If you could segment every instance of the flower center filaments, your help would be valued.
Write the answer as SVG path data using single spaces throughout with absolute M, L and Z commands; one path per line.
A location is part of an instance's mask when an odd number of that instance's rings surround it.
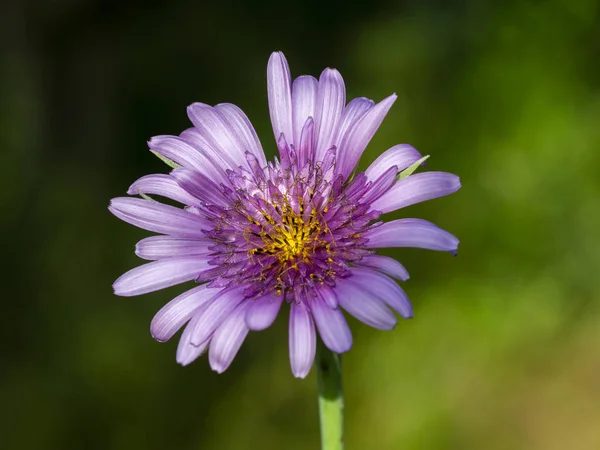
M 259 252 L 275 255 L 282 264 L 289 263 L 295 263 L 300 260 L 307 262 L 310 254 L 313 253 L 320 244 L 325 242 L 319 239 L 321 231 L 321 227 L 314 214 L 311 214 L 309 222 L 305 221 L 302 215 L 293 213 L 293 211 L 288 211 L 283 213 L 283 225 L 274 227 L 271 233 L 262 235 L 264 245 L 260 248 L 254 248 L 249 251 L 250 256 Z M 267 220 L 273 219 L 267 216 Z
M 307 219 L 303 216 L 303 206 L 300 204 L 300 211 L 297 215 L 292 209 L 284 208 L 281 215 L 281 223 L 276 225 L 269 231 L 264 231 L 259 234 L 263 242 L 262 246 L 251 248 L 248 252 L 249 256 L 271 255 L 277 258 L 279 266 L 279 274 L 276 278 L 277 284 L 276 290 L 279 295 L 285 289 L 287 284 L 283 278 L 289 271 L 298 272 L 302 266 L 304 274 L 308 272 L 315 256 L 324 250 L 327 255 L 333 254 L 330 242 L 322 235 L 325 229 L 321 224 L 317 216 L 317 210 L 313 209 Z M 314 271 L 308 274 L 311 280 L 319 279 L 323 283 L 323 279 Z M 264 215 L 268 222 L 273 225 L 277 223 L 272 217 Z M 332 275 L 336 272 L 331 270 L 323 275 Z M 327 262 L 333 261 L 328 255 Z M 279 209 L 276 205 L 272 205 L 275 210 Z
M 272 293 L 279 295 L 293 294 L 289 298 L 302 299 L 311 292 L 315 284 L 324 283 L 334 286 L 336 277 L 348 276 L 348 264 L 371 252 L 365 249 L 362 234 L 379 215 L 377 211 L 368 211 L 368 205 L 361 205 L 360 199 L 369 187 L 363 174 L 345 186 L 341 176 L 334 176 L 335 152 L 333 148 L 325 156 L 324 161 L 314 164 L 309 161 L 300 166 L 292 153 L 289 161 L 270 163 L 262 169 L 253 156 L 247 154 L 250 170 L 227 171 L 233 188 L 222 186 L 218 188 L 223 198 L 223 206 L 207 205 L 203 213 L 209 216 L 215 227 L 206 234 L 215 243 L 210 249 L 214 258 L 208 262 L 215 267 L 200 274 L 198 281 L 211 281 L 212 286 L 223 287 L 235 284 L 248 285 L 245 294 L 250 297 Z

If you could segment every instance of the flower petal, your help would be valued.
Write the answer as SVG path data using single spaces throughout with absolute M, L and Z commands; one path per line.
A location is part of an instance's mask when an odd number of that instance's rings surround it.
M 221 158 L 225 158 L 231 166 L 227 167 L 232 169 L 240 166 L 247 167 L 247 163 L 245 155 L 245 151 L 250 149 L 244 148 L 238 139 L 236 139 L 236 133 L 243 133 L 243 131 L 236 130 L 215 107 L 198 102 L 191 105 L 187 108 L 189 118 L 213 152 L 220 154 Z
M 459 177 L 453 174 L 442 172 L 425 172 L 411 175 L 398 181 L 382 196 L 373 203 L 372 208 L 383 213 L 389 212 L 414 204 L 451 194 L 457 191 L 461 186 Z
M 345 103 L 345 96 L 346 94 L 344 82 L 339 72 L 334 69 L 327 68 L 322 73 L 319 80 L 315 113 L 316 148 L 315 159 L 316 162 L 322 161 L 327 150 L 335 145 L 335 141 L 337 128 Z
M 289 67 L 286 59 L 282 52 L 273 52 L 268 62 L 267 73 L 267 83 L 270 114 L 274 134 L 277 141 L 282 133 L 292 142 L 293 136 L 292 105 L 291 84 L 291 76 Z
M 397 168 L 393 166 L 388 169 L 380 176 L 376 180 L 369 183 L 371 183 L 361 202 L 367 204 L 371 203 L 378 198 L 385 194 L 393 185 L 397 176 L 398 172 Z
M 363 152 L 382 122 L 397 97 L 393 94 L 371 108 L 344 136 L 340 144 L 340 155 L 344 155 L 338 162 L 338 173 L 342 174 L 344 178 L 347 178 L 357 164 Z
M 121 296 L 135 296 L 159 290 L 168 287 L 195 279 L 201 271 L 210 267 L 207 261 L 208 257 L 196 256 L 189 256 L 185 257 L 175 257 L 152 262 L 137 267 L 125 273 L 114 282 L 113 287 L 115 294 Z
M 183 168 L 173 170 L 171 174 L 178 184 L 182 188 L 194 198 L 196 203 L 211 204 L 223 206 L 228 206 L 227 201 L 221 191 L 221 188 L 211 179 L 205 175 L 199 172 Z
M 359 97 L 350 101 L 343 111 L 335 140 L 336 145 L 341 148 L 340 145 L 346 135 L 370 109 L 372 109 L 375 103 L 371 100 L 363 97 Z
M 306 307 L 303 303 L 290 302 L 290 309 L 289 334 L 289 346 L 291 369 L 295 377 L 300 378 L 304 378 L 310 371 L 314 360 L 316 348 L 316 334 L 312 318 Z
M 292 106 L 293 128 L 293 144 L 297 149 L 300 145 L 300 141 L 303 128 L 308 118 L 313 117 L 314 119 L 318 86 L 318 82 L 313 76 L 300 76 L 293 81 L 292 88 Z
M 209 362 L 212 369 L 218 373 L 221 373 L 229 367 L 235 357 L 247 335 L 249 330 L 245 323 L 244 319 L 247 311 L 251 303 L 247 301 L 240 304 L 223 322 L 217 329 L 212 337 L 209 349 Z
M 192 205 L 197 204 L 197 200 L 182 188 L 178 184 L 175 179 L 169 175 L 163 174 L 153 174 L 142 177 L 131 185 L 127 192 L 129 195 L 150 194 L 159 195 L 187 205 Z
M 419 219 L 401 219 L 385 223 L 366 232 L 363 236 L 368 239 L 367 247 L 372 248 L 399 247 L 413 247 L 441 251 L 456 252 L 459 242 L 457 238 L 448 232 L 427 221 Z
M 358 284 L 350 278 L 340 278 L 336 283 L 335 290 L 341 307 L 354 317 L 366 324 L 377 329 L 388 330 L 393 329 L 397 322 L 396 318 L 383 301 L 370 293 L 368 286 Z
M 243 290 L 246 286 L 236 286 L 236 287 L 224 289 L 211 299 L 206 309 L 201 313 L 195 327 L 191 341 L 193 345 L 200 345 L 213 334 L 218 327 L 243 300 Z
M 328 305 L 322 297 L 313 300 L 310 304 L 312 314 L 316 325 L 324 344 L 331 350 L 337 353 L 343 353 L 349 350 L 352 345 L 352 334 L 340 308 L 333 309 Z
M 399 172 L 407 168 L 418 160 L 423 156 L 413 147 L 406 144 L 401 144 L 390 148 L 384 152 L 366 169 L 365 174 L 372 181 L 379 177 L 392 166 L 396 166 Z
M 153 236 L 143 239 L 137 243 L 135 252 L 138 257 L 148 260 L 155 260 L 179 256 L 201 255 L 206 255 L 210 253 L 208 247 L 214 245 L 214 242 L 201 239 L 193 239 L 179 238 L 160 235 L 162 236 Z
M 318 293 L 323 301 L 329 308 L 334 309 L 338 307 L 338 300 L 336 295 L 333 289 L 328 286 L 323 284 L 319 288 Z
M 212 228 L 211 224 L 205 219 L 182 209 L 152 201 L 136 198 L 121 197 L 112 199 L 109 207 L 109 211 L 122 220 L 138 227 L 149 231 L 181 237 L 198 238 L 204 238 L 204 234 L 201 229 L 208 229 Z
M 203 353 L 210 343 L 210 338 L 205 340 L 201 345 L 193 345 L 191 341 L 195 328 L 200 316 L 199 313 L 202 311 L 198 311 L 196 315 L 193 317 L 185 328 L 178 345 L 176 356 L 176 361 L 180 364 L 184 366 L 188 365 L 196 359 Z M 200 310 L 204 308 L 206 306 L 201 306 Z
M 246 326 L 251 330 L 256 331 L 260 331 L 270 327 L 276 318 L 281 306 L 283 297 L 280 295 L 267 295 L 251 302 L 251 305 L 246 314 L 245 318 Z
M 306 163 L 314 158 L 314 150 L 315 152 L 314 141 L 315 138 L 314 133 L 314 120 L 309 117 L 304 125 L 302 129 L 301 135 L 300 142 L 297 154 L 298 158 L 298 165 L 300 168 L 304 167 Z
M 374 268 L 390 276 L 398 279 L 402 281 L 407 281 L 409 278 L 409 274 L 402 264 L 393 258 L 381 255 L 372 255 L 368 256 L 365 256 L 359 261 L 354 264 Z
M 201 133 L 197 128 L 193 127 L 185 130 L 180 134 L 179 138 L 195 148 L 213 164 L 218 167 L 219 175 L 214 177 L 215 182 L 220 183 L 228 183 L 226 172 L 227 169 L 235 169 L 238 165 L 233 157 L 219 148 L 214 148 L 209 142 Z M 206 170 L 199 171 L 208 175 L 213 178 L 212 174 Z M 212 108 L 208 105 L 200 104 L 198 102 L 197 106 L 201 105 L 207 108 Z M 194 167 L 182 166 L 185 168 L 192 168 Z
M 244 112 L 240 108 L 235 105 L 227 103 L 215 105 L 215 109 L 229 125 L 229 130 L 232 136 L 244 153 L 247 151 L 255 155 L 262 167 L 266 167 L 267 163 L 266 158 L 259 139 L 250 121 Z
M 284 134 L 282 133 L 277 141 L 277 147 L 280 157 L 281 167 L 285 170 L 289 168 L 291 164 L 291 156 L 290 151 L 291 149 Z
M 187 130 L 180 137 L 172 136 L 158 136 L 154 137 L 149 141 L 148 145 L 151 150 L 171 160 L 184 168 L 190 168 L 205 174 L 216 180 L 227 183 L 228 180 L 222 167 L 229 168 L 229 165 L 222 164 L 218 164 L 214 157 L 205 151 L 206 147 L 196 146 L 193 140 L 188 139 L 184 139 L 184 135 L 189 135 L 191 131 Z M 197 134 L 197 130 L 193 131 Z
M 160 342 L 166 342 L 187 322 L 192 318 L 199 308 L 218 293 L 220 289 L 208 288 L 207 285 L 202 285 L 183 293 L 172 300 L 159 310 L 152 320 L 150 328 L 152 337 Z
M 413 312 L 412 307 L 405 293 L 396 282 L 387 276 L 375 270 L 363 268 L 351 268 L 352 277 L 351 275 L 352 282 L 359 286 L 367 286 L 371 295 L 377 297 L 405 318 L 409 318 L 413 316 Z

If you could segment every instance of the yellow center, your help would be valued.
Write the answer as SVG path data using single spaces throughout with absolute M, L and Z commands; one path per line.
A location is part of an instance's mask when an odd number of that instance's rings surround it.
M 294 226 L 290 227 L 284 226 L 276 227 L 270 238 L 265 244 L 265 250 L 276 255 L 281 262 L 289 261 L 293 261 L 297 258 L 307 258 L 309 254 L 311 243 L 315 243 L 315 239 L 311 239 L 312 230 L 306 226 L 302 225 L 296 227 Z
M 268 233 L 262 234 L 263 246 L 259 249 L 255 249 L 251 251 L 252 255 L 258 252 L 275 255 L 281 263 L 289 262 L 293 265 L 300 260 L 307 260 L 310 254 L 322 243 L 319 237 L 321 233 L 321 226 L 316 217 L 316 211 L 313 211 L 308 220 L 304 219 L 301 213 L 297 214 L 289 208 L 285 208 L 282 219 L 282 224 L 276 226 Z M 269 222 L 273 224 L 271 216 L 265 215 L 265 219 Z
M 272 216 L 263 210 L 261 214 L 269 226 L 248 215 L 248 220 L 262 229 L 258 232 L 245 229 L 248 236 L 248 242 L 252 242 L 252 248 L 248 250 L 248 257 L 252 258 L 262 255 L 268 255 L 275 256 L 278 260 L 279 266 L 276 277 L 276 291 L 279 295 L 286 287 L 286 283 L 283 278 L 287 271 L 299 269 L 298 264 L 302 262 L 310 265 L 313 254 L 319 249 L 324 249 L 328 256 L 325 261 L 333 263 L 331 243 L 324 237 L 331 232 L 325 221 L 319 220 L 317 211 L 313 209 L 307 218 L 304 213 L 304 208 L 301 204 L 297 214 L 287 202 L 283 206 L 272 204 L 274 208 L 281 212 L 281 221 L 275 221 Z M 335 271 L 329 267 L 320 275 L 310 273 L 310 279 L 322 282 L 325 276 L 335 276 Z M 268 271 L 273 270 L 273 266 L 263 266 L 263 270 L 257 278 L 257 282 L 267 280 Z M 251 235 L 261 237 L 262 245 L 256 247 L 256 241 L 250 238 Z

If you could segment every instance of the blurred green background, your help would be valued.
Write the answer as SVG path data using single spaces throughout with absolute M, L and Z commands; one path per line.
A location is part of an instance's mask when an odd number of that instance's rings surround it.
M 464 188 L 456 194 L 389 215 L 428 218 L 461 238 L 459 257 L 407 248 L 387 253 L 401 259 L 413 276 L 404 286 L 415 306 L 415 320 L 400 322 L 393 332 L 380 332 L 352 321 L 356 346 L 344 357 L 348 449 L 596 450 L 600 448 L 600 63 L 600 8 L 597 0 L 411 2 L 231 1 L 124 2 L 96 0 L 4 1 L 0 7 L 0 128 L 2 267 L 1 449 L 184 449 L 317 449 L 319 444 L 315 373 L 303 381 L 292 378 L 287 353 L 287 316 L 266 332 L 251 334 L 230 369 L 221 376 L 211 372 L 205 357 L 185 369 L 175 363 L 176 338 L 164 345 L 151 340 L 148 329 L 153 313 L 185 287 L 134 298 L 114 297 L 110 284 L 125 271 L 141 263 L 132 252 L 135 242 L 149 234 L 116 220 L 106 209 L 110 198 L 123 195 L 130 183 L 144 174 L 168 170 L 145 147 L 151 135 L 176 134 L 189 126 L 184 107 L 195 101 L 236 103 L 250 116 L 269 155 L 275 148 L 268 116 L 265 71 L 270 51 L 284 50 L 295 76 L 335 66 L 343 73 L 350 97 L 365 96 L 378 100 L 395 91 L 400 97 L 361 161 L 363 168 L 384 150 L 397 143 L 410 143 L 430 157 L 427 168 L 460 174 Z

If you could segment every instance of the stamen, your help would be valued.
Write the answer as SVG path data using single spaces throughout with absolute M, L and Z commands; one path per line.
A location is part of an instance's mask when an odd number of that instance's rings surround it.
M 336 277 L 347 275 L 347 263 L 360 259 L 365 250 L 358 247 L 361 231 L 372 221 L 365 218 L 365 211 L 356 209 L 356 200 L 363 185 L 354 185 L 352 191 L 353 201 L 349 201 L 345 193 L 346 188 L 331 174 L 335 161 L 333 152 L 329 152 L 327 161 L 316 164 L 307 161 L 303 167 L 298 167 L 297 158 L 291 158 L 287 167 L 276 164 L 259 170 L 254 164 L 251 173 L 242 169 L 229 172 L 230 179 L 235 180 L 236 191 L 223 192 L 231 201 L 232 207 L 213 211 L 214 229 L 207 235 L 219 244 L 215 249 L 215 261 L 225 262 L 214 283 L 225 285 L 250 281 L 256 283 L 259 287 L 246 295 L 261 295 L 270 292 L 285 296 L 289 292 L 304 292 L 316 283 L 334 285 Z M 357 222 L 364 226 L 344 227 L 348 221 L 352 224 Z

